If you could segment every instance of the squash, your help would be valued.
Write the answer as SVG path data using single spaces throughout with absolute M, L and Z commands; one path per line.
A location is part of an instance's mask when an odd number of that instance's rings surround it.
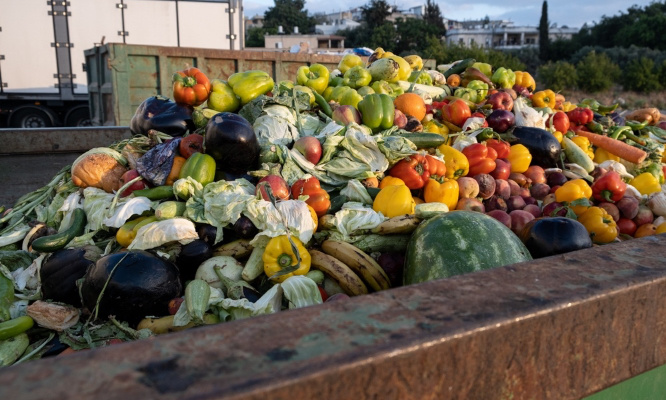
M 87 272 L 81 286 L 81 292 L 83 304 L 90 312 L 94 311 L 101 293 L 97 315 L 100 319 L 105 319 L 111 315 L 115 315 L 118 320 L 127 322 L 133 327 L 146 316 L 163 316 L 168 315 L 168 304 L 171 299 L 178 297 L 182 294 L 182 285 L 180 281 L 178 268 L 172 263 L 146 251 L 135 250 L 110 254 L 99 259 Z
M 548 217 L 535 219 L 527 223 L 520 232 L 519 236 L 530 252 L 533 258 L 539 258 L 592 247 L 592 241 L 585 227 L 579 222 L 573 219 L 562 217 Z
M 497 267 L 532 260 L 529 251 L 516 235 L 501 222 L 483 213 L 459 210 L 439 215 L 421 224 L 413 233 L 406 250 L 403 284 L 408 285 Z
M 101 254 L 101 250 L 95 246 L 86 246 L 81 248 L 64 249 L 53 252 L 42 265 L 40 269 L 40 276 L 42 295 L 43 299 L 67 304 L 78 307 L 82 306 L 78 289 L 76 285 L 76 281 L 83 278 L 89 268 L 94 265 L 96 260 L 100 258 Z

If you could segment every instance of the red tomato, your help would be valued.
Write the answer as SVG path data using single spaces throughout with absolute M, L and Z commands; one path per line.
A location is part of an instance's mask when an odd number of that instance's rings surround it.
M 462 126 L 465 120 L 471 116 L 471 111 L 469 107 L 465 101 L 461 99 L 457 99 L 442 107 L 442 116 L 445 120 L 454 124 L 458 126 Z
M 183 157 L 188 158 L 193 154 L 199 152 L 203 152 L 203 143 L 204 139 L 202 135 L 198 134 L 191 134 L 181 139 L 179 146 L 179 152 Z
M 548 126 L 553 128 L 558 131 L 564 134 L 569 130 L 570 126 L 570 121 L 568 115 L 562 111 L 557 111 L 556 113 L 552 114 L 548 120 Z

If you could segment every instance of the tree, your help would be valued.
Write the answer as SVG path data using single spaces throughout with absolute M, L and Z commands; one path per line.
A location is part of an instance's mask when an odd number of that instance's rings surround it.
M 264 40 L 265 31 L 260 27 L 252 27 L 247 30 L 247 33 L 245 39 L 245 47 L 265 47 L 265 38 Z
M 431 37 L 441 41 L 441 30 L 433 24 L 425 23 L 421 19 L 409 18 L 404 20 L 399 18 L 396 22 L 396 28 L 398 40 L 392 52 L 399 54 L 409 54 L 418 53 L 424 50 L 426 46 L 426 39 Z
M 444 24 L 442 15 L 439 6 L 431 0 L 427 0 L 423 19 L 427 27 L 432 27 L 436 29 L 434 34 L 440 37 L 446 35 L 446 28 Z
M 373 30 L 383 25 L 387 21 L 387 17 L 388 17 L 392 14 L 391 7 L 385 0 L 371 0 L 370 4 L 365 6 L 361 6 L 362 12 L 362 18 L 365 23 L 370 30 Z
M 305 5 L 305 0 L 274 0 L 275 6 L 268 9 L 264 14 L 264 30 L 275 29 L 282 25 L 284 34 L 290 34 L 294 32 L 294 27 L 298 27 L 300 33 L 310 33 L 314 32 L 315 20 L 313 17 L 309 16 L 307 10 L 304 9 Z
M 549 61 L 549 48 L 550 46 L 549 31 L 548 10 L 547 1 L 544 1 L 542 7 L 542 12 L 539 27 L 539 41 L 540 59 L 544 62 Z

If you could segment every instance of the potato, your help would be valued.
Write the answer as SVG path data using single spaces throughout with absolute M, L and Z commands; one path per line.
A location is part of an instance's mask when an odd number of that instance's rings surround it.
M 655 108 L 641 108 L 633 111 L 624 116 L 626 120 L 632 120 L 641 122 L 646 121 L 651 125 L 657 124 L 661 120 L 661 115 L 659 109 Z

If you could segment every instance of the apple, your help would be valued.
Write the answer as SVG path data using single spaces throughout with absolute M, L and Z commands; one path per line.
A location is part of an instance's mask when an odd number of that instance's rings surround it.
M 259 180 L 256 186 L 255 194 L 260 194 L 263 199 L 270 202 L 270 198 L 267 190 L 267 186 L 269 186 L 272 192 L 274 197 L 277 199 L 285 200 L 289 199 L 290 194 L 290 190 L 288 185 L 282 177 L 278 175 L 271 174 L 266 176 Z
M 333 112 L 332 119 L 339 124 L 345 126 L 352 122 L 359 124 L 363 123 L 362 122 L 362 118 L 360 113 L 354 106 L 348 105 L 341 105 L 336 108 Z
M 488 126 L 496 132 L 501 133 L 507 132 L 506 131 L 515 124 L 515 115 L 510 111 L 502 109 L 497 109 L 492 112 L 486 119 Z
M 502 91 L 497 91 L 499 92 L 495 93 L 488 97 L 487 104 L 491 105 L 493 110 L 497 110 L 499 109 L 504 110 L 511 111 L 513 107 L 513 100 L 510 94 L 506 92 Z
M 485 209 L 484 205 L 481 201 L 476 198 L 460 198 L 457 204 L 456 210 L 473 211 L 478 212 L 485 213 Z
M 193 154 L 197 152 L 203 153 L 203 147 L 204 139 L 202 135 L 198 134 L 190 134 L 190 135 L 183 137 L 179 145 L 179 152 L 181 156 L 185 158 L 189 158 Z
M 502 223 L 510 229 L 512 224 L 512 220 L 511 218 L 507 212 L 503 210 L 496 209 L 485 213 L 488 215 L 494 218 Z
M 299 152 L 310 162 L 314 164 L 318 163 L 322 156 L 322 146 L 320 141 L 316 138 L 312 136 L 305 136 L 296 140 L 294 144 L 294 148 Z
M 148 188 L 148 183 L 144 180 L 138 180 L 125 189 L 121 195 L 121 197 L 125 197 L 130 195 L 134 191 Z M 140 176 L 139 172 L 135 169 L 130 169 L 122 175 L 120 179 L 121 183 L 121 187 L 132 180 Z
M 512 88 L 515 92 L 517 95 L 521 95 L 525 97 L 529 97 L 530 96 L 530 92 L 529 91 L 526 87 L 516 84 L 514 84 L 514 86 Z

